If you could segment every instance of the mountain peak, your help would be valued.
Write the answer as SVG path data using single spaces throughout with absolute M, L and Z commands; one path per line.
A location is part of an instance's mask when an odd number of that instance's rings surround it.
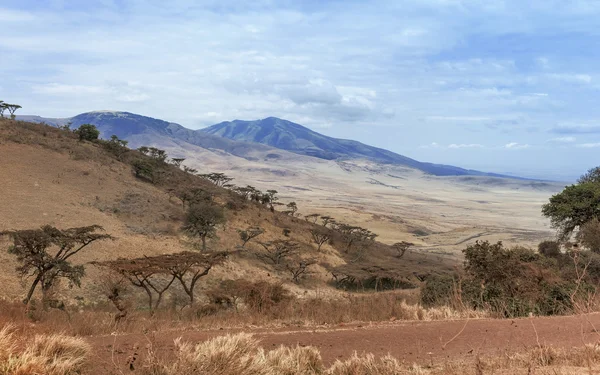
M 231 122 L 224 122 L 200 130 L 204 132 L 238 141 L 254 142 L 263 144 L 299 154 L 330 160 L 337 159 L 359 158 L 372 160 L 383 163 L 402 165 L 417 169 L 435 175 L 481 175 L 500 176 L 451 166 L 420 162 L 402 155 L 383 149 L 367 145 L 357 141 L 333 138 L 323 135 L 296 123 L 275 117 L 268 117 L 262 120 L 248 121 L 238 120 Z

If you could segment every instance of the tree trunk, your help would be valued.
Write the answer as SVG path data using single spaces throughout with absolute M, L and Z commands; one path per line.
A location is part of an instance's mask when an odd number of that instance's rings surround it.
M 27 306 L 30 301 L 37 286 L 38 285 L 42 278 L 42 274 L 38 274 L 38 275 L 33 282 L 30 288 L 26 297 L 23 301 L 23 302 Z
M 201 237 L 202 243 L 202 252 L 205 252 L 206 250 L 206 235 L 202 235 Z

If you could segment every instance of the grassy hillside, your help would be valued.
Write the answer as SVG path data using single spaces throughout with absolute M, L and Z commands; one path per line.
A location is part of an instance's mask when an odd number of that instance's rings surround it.
M 78 264 L 122 258 L 132 258 L 193 250 L 190 239 L 181 232 L 185 211 L 180 201 L 168 193 L 175 190 L 199 188 L 213 195 L 214 203 L 224 208 L 227 223 L 218 229 L 216 238 L 209 241 L 211 251 L 234 252 L 223 265 L 215 267 L 201 283 L 204 290 L 213 287 L 223 279 L 266 280 L 284 284 L 286 288 L 299 294 L 316 289 L 334 295 L 339 291 L 333 281 L 332 272 L 339 277 L 340 265 L 358 277 L 381 273 L 382 277 L 392 277 L 398 281 L 397 286 L 417 286 L 426 274 L 449 271 L 449 265 L 439 264 L 436 259 L 410 252 L 400 259 L 389 246 L 373 241 L 358 251 L 346 250 L 345 239 L 340 233 L 328 230 L 333 238 L 318 251 L 311 238 L 311 230 L 324 229 L 320 225 L 280 212 L 271 212 L 265 205 L 244 199 L 230 189 L 219 187 L 205 179 L 188 173 L 173 165 L 161 163 L 160 176 L 154 183 L 135 177 L 132 165 L 137 161 L 150 159 L 137 151 L 128 151 L 117 156 L 100 143 L 81 141 L 71 132 L 44 125 L 18 121 L 0 120 L 0 172 L 3 182 L 0 186 L 0 231 L 32 229 L 48 224 L 60 229 L 99 224 L 116 239 L 94 244 L 73 259 Z M 267 264 L 257 256 L 264 250 L 257 242 L 287 240 L 299 243 L 300 259 L 315 259 L 309 276 L 298 284 L 292 282 L 288 270 Z M 4 238 L 0 244 L 0 281 L 4 287 L 0 293 L 6 299 L 20 299 L 25 290 L 14 272 L 15 258 L 6 252 L 9 242 Z M 79 296 L 80 300 L 92 302 L 101 299 L 96 290 L 99 271 L 89 264 L 81 289 L 65 289 L 61 292 L 68 297 Z M 241 241 L 237 231 L 251 226 L 262 227 L 266 232 L 239 251 Z

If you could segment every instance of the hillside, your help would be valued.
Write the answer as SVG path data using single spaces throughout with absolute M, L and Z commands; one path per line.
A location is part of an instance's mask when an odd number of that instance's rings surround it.
M 470 175 L 508 177 L 496 174 L 487 173 L 446 165 L 420 162 L 402 155 L 383 149 L 367 145 L 357 141 L 333 138 L 318 133 L 298 124 L 285 120 L 273 117 L 252 121 L 245 121 L 237 120 L 229 122 L 223 122 L 201 130 L 206 133 L 219 136 L 238 141 L 254 142 L 301 154 L 329 160 L 340 159 L 368 159 L 377 162 L 404 166 L 416 169 L 437 176 L 447 176 Z
M 185 164 L 205 173 L 219 171 L 234 177 L 237 185 L 251 185 L 263 190 L 276 189 L 284 200 L 298 202 L 303 214 L 315 212 L 340 218 L 352 224 L 365 227 L 379 234 L 381 241 L 390 244 L 399 241 L 408 241 L 419 245 L 422 250 L 455 257 L 467 239 L 474 238 L 493 241 L 502 240 L 508 243 L 533 245 L 538 241 L 551 235 L 548 222 L 539 216 L 539 208 L 551 194 L 562 190 L 563 184 L 486 176 L 436 176 L 402 165 L 359 159 L 328 160 L 304 155 L 253 142 L 242 142 L 187 129 L 172 123 L 129 113 L 100 111 L 81 114 L 69 120 L 77 126 L 87 122 L 97 125 L 106 139 L 113 134 L 128 140 L 130 147 L 136 148 L 143 145 L 158 147 L 173 157 L 187 158 Z M 43 119 L 36 117 L 31 121 L 53 123 L 63 122 L 68 119 Z
M 310 231 L 321 226 L 280 212 L 272 212 L 264 205 L 246 201 L 232 191 L 216 186 L 205 179 L 188 174 L 172 165 L 164 164 L 160 179 L 153 183 L 136 177 L 132 170 L 132 162 L 146 158 L 135 150 L 117 157 L 100 144 L 78 141 L 74 134 L 48 126 L 17 121 L 0 120 L 0 174 L 4 182 L 0 187 L 2 206 L 0 213 L 0 232 L 8 230 L 33 229 L 48 224 L 61 228 L 98 224 L 116 240 L 92 245 L 90 250 L 74 258 L 78 264 L 121 258 L 129 258 L 178 252 L 190 249 L 189 241 L 180 231 L 185 213 L 180 202 L 169 193 L 169 189 L 190 189 L 195 187 L 211 193 L 216 204 L 224 208 L 227 224 L 217 230 L 217 237 L 209 242 L 209 248 L 221 251 L 233 251 L 238 249 L 240 240 L 237 230 L 254 226 L 263 228 L 265 232 L 259 241 L 289 240 L 299 243 L 302 256 L 317 259 L 311 277 L 300 285 L 291 282 L 287 271 L 271 267 L 257 258 L 262 248 L 256 242 L 248 244 L 244 252 L 233 256 L 222 266 L 216 267 L 202 287 L 214 286 L 222 279 L 231 277 L 282 282 L 294 291 L 311 290 L 317 288 L 337 293 L 331 285 L 331 270 L 357 260 L 354 252 L 342 251 L 343 239 L 334 233 L 334 245 L 325 244 L 319 253 L 315 250 Z M 368 248 L 362 249 L 359 261 L 352 266 L 378 267 L 391 270 L 406 285 L 417 285 L 424 274 L 449 271 L 448 265 L 414 252 L 399 261 L 390 247 L 374 241 Z M 3 285 L 2 297 L 15 299 L 22 295 L 24 287 L 13 271 L 16 265 L 14 258 L 3 250 L 0 254 L 0 280 Z M 98 298 L 94 292 L 97 270 L 88 265 L 88 272 L 81 289 L 66 289 L 64 293 L 92 300 Z M 5 250 L 8 244 L 3 239 L 0 245 Z M 285 228 L 289 235 L 281 234 Z

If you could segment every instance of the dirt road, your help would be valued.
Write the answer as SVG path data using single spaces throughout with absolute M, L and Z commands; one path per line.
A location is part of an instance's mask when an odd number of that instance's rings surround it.
M 393 322 L 387 323 L 342 325 L 333 327 L 269 329 L 247 329 L 243 331 L 254 334 L 266 349 L 284 345 L 314 346 L 320 349 L 325 362 L 330 363 L 338 359 L 349 357 L 354 351 L 370 353 L 380 356 L 389 353 L 407 363 L 429 364 L 452 359 L 465 359 L 479 354 L 500 354 L 520 351 L 540 345 L 546 345 L 562 348 L 581 346 L 587 343 L 600 342 L 600 332 L 595 329 L 600 326 L 600 314 L 562 317 L 541 317 L 509 320 L 476 320 L 421 322 Z M 173 340 L 180 337 L 188 341 L 198 342 L 217 336 L 243 330 L 213 330 L 209 331 L 185 331 L 167 332 L 145 335 L 136 334 L 90 337 L 89 341 L 94 347 L 93 374 L 107 374 L 107 369 L 117 367 L 130 372 L 127 365 L 127 358 L 137 352 L 138 359 L 144 356 L 149 345 L 161 356 L 168 356 L 174 349 Z

